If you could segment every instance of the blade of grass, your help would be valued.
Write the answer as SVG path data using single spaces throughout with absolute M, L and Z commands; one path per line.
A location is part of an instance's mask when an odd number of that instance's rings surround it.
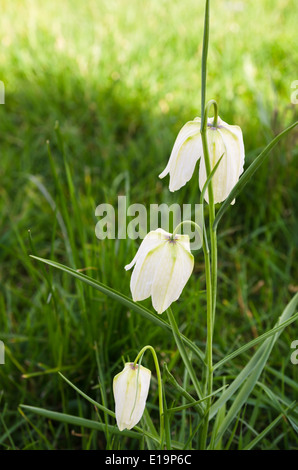
M 267 338 L 263 344 L 259 348 L 244 368 L 218 400 L 212 406 L 210 412 L 210 418 L 212 418 L 217 412 L 221 406 L 229 400 L 243 383 L 249 376 L 256 367 L 261 360 L 268 348 L 271 347 L 271 349 L 283 330 L 279 330 L 272 338 Z M 292 315 L 296 308 L 298 301 L 298 292 L 291 300 L 284 310 L 277 323 L 277 327 L 282 322 L 288 319 Z
M 276 341 L 283 330 L 279 330 L 273 337 L 268 338 L 258 350 L 253 357 L 227 390 L 211 408 L 210 417 L 214 416 L 224 403 L 233 396 L 237 389 L 242 385 L 242 387 L 238 393 L 223 422 L 220 427 L 215 442 L 215 446 L 230 424 L 235 418 L 255 386 L 264 368 Z M 278 321 L 277 325 L 288 319 L 295 311 L 298 300 L 298 294 L 296 294 L 289 303 L 284 310 Z
M 38 435 L 45 443 L 48 448 L 49 449 L 53 450 L 53 446 L 52 445 L 44 434 L 40 431 L 38 427 L 36 427 L 26 415 L 23 410 L 18 407 L 18 410 L 21 415 L 27 422 L 35 431 Z
M 168 380 L 178 391 L 182 396 L 186 398 L 191 405 L 191 406 L 195 407 L 198 412 L 202 415 L 202 411 L 197 402 L 183 387 L 181 387 L 174 377 L 169 371 L 166 363 L 164 363 L 163 367 L 165 380 Z M 199 400 L 200 403 L 203 400 Z
M 213 428 L 210 441 L 210 449 L 218 450 L 222 450 L 222 439 L 219 439 L 216 446 L 214 444 L 215 439 L 217 435 L 219 429 L 225 417 L 226 409 L 226 404 L 224 404 L 220 409 L 216 416 L 215 422 Z
M 254 447 L 271 431 L 279 422 L 285 415 L 286 417 L 286 413 L 290 408 L 290 407 L 284 412 L 280 413 L 280 415 L 273 421 L 257 436 L 247 445 L 241 450 L 250 450 Z M 295 402 L 294 402 L 292 406 L 293 406 L 297 403 Z
M 106 425 L 103 423 L 75 416 L 57 412 L 45 409 L 22 404 L 21 403 L 20 408 L 24 409 L 43 417 L 76 426 L 92 429 L 103 432 L 106 430 Z M 142 439 L 146 435 L 159 444 L 159 440 L 149 433 L 142 430 L 139 432 L 129 430 L 125 430 L 121 431 L 115 426 L 108 425 L 109 433 L 133 438 Z M 183 445 L 178 442 L 173 442 L 171 446 L 175 449 L 181 449 Z
M 23 409 L 39 415 L 44 417 L 48 419 L 54 420 L 76 426 L 83 427 L 100 431 L 105 432 L 107 426 L 103 423 L 75 416 L 36 407 L 21 404 L 20 407 Z M 112 434 L 116 434 L 124 436 L 133 438 L 142 439 L 144 435 L 134 431 L 129 430 L 125 430 L 121 431 L 115 426 L 108 425 L 109 431 Z
M 171 438 L 171 433 L 169 417 L 167 404 L 166 399 L 165 391 L 163 389 L 163 403 L 164 415 L 165 435 L 165 441 L 167 451 L 172 449 Z
M 168 413 L 172 413 L 183 410 L 188 408 L 193 407 L 198 404 L 199 404 L 207 399 L 216 395 L 221 391 L 229 386 L 227 384 L 214 391 L 212 394 L 206 396 L 200 400 L 195 401 L 191 403 L 187 403 L 183 405 L 176 407 L 170 408 L 166 411 L 168 411 Z
M 87 260 L 86 243 L 86 238 L 84 230 L 84 224 L 81 223 L 81 218 L 79 204 L 79 199 L 76 193 L 70 166 L 68 160 L 65 150 L 65 147 L 62 132 L 61 134 L 60 126 L 58 121 L 56 121 L 55 126 L 55 131 L 60 151 L 62 155 L 67 183 L 69 190 L 71 205 L 73 212 L 75 224 L 79 233 L 80 241 L 80 245 L 83 251 L 84 255 L 84 259 Z
M 78 393 L 83 397 L 97 408 L 101 410 L 105 413 L 115 418 L 115 413 L 99 403 L 90 397 L 77 387 L 68 379 L 60 372 L 58 372 L 58 373 L 63 380 L 69 385 Z
M 67 273 L 85 283 L 111 298 L 115 299 L 127 307 L 135 311 L 161 328 L 166 329 L 170 334 L 172 331 L 170 325 L 166 321 L 159 317 L 148 309 L 133 301 L 128 297 L 96 280 L 62 264 L 53 261 L 30 255 L 32 258 L 54 267 Z M 204 353 L 191 341 L 182 334 L 181 333 L 182 340 L 196 355 L 204 364 Z
M 68 379 L 60 372 L 59 373 L 59 374 L 63 380 L 67 383 L 78 393 L 97 408 L 103 411 L 105 414 L 109 415 L 115 419 L 116 416 L 114 412 L 110 410 L 103 405 L 94 400 L 77 387 Z M 154 432 L 149 432 L 143 431 L 140 427 L 136 426 L 133 428 L 141 433 L 142 433 L 151 438 L 153 435 L 154 437 L 155 442 L 159 442 L 159 436 L 156 432 L 154 428 L 153 427 Z M 109 430 L 109 425 L 108 427 L 106 422 L 105 424 L 107 429 L 108 428 Z
M 201 387 L 195 372 L 193 368 L 191 360 L 190 360 L 181 338 L 179 329 L 176 322 L 175 318 L 170 307 L 167 310 L 168 318 L 171 325 L 172 331 L 177 347 L 178 348 L 183 361 L 188 370 L 189 375 L 194 386 L 198 397 L 201 399 L 203 398 Z
M 224 364 L 237 356 L 247 350 L 255 346 L 259 343 L 283 329 L 298 319 L 298 311 L 297 313 L 291 317 L 291 318 L 274 328 L 256 338 L 228 355 L 224 358 L 216 363 L 213 367 L 213 371 L 214 370 L 220 367 Z

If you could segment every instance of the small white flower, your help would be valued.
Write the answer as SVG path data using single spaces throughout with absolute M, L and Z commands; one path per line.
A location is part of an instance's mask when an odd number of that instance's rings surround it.
M 194 263 L 194 259 L 190 251 L 190 244 L 188 235 L 177 235 L 173 238 L 171 234 L 162 229 L 158 229 L 148 233 L 142 242 L 136 255 L 130 264 L 125 267 L 126 271 L 135 265 L 131 278 L 130 287 L 132 295 L 134 301 L 141 301 L 151 296 L 154 309 L 159 313 L 163 312 L 175 301 L 180 297 L 181 293 L 193 270 Z
M 114 377 L 113 384 L 113 390 L 115 402 L 115 410 L 117 425 L 120 431 L 133 428 L 140 420 L 144 411 L 148 394 L 151 376 L 151 370 L 137 364 L 134 367 L 134 363 L 126 363 L 124 369 Z
M 217 203 L 224 201 L 235 185 L 243 171 L 245 155 L 242 132 L 239 126 L 233 125 L 229 125 L 218 117 L 217 126 L 213 127 L 214 118 L 209 118 L 207 124 L 207 137 L 211 171 L 223 154 L 223 157 L 212 179 L 214 202 Z M 161 178 L 165 177 L 169 172 L 170 176 L 169 191 L 176 191 L 186 184 L 192 177 L 197 162 L 200 158 L 199 179 L 199 186 L 201 191 L 207 179 L 203 151 L 200 127 L 201 127 L 201 118 L 195 118 L 194 121 L 187 122 L 180 131 L 175 142 L 167 165 L 165 169 L 159 176 Z M 205 199 L 208 203 L 208 191 L 205 191 Z

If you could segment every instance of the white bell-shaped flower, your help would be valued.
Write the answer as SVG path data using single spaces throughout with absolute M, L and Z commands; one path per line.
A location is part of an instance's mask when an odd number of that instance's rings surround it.
M 115 402 L 115 410 L 117 425 L 120 431 L 133 428 L 140 420 L 143 414 L 145 407 L 149 389 L 151 376 L 151 370 L 137 364 L 134 367 L 134 363 L 126 363 L 124 369 L 114 377 L 113 384 L 113 390 Z
M 207 137 L 211 171 L 223 154 L 222 159 L 212 179 L 212 184 L 215 204 L 224 201 L 235 185 L 243 171 L 245 155 L 242 132 L 239 126 L 233 125 L 229 125 L 218 117 L 216 127 L 213 127 L 214 118 L 209 118 L 207 124 Z M 200 158 L 199 179 L 199 186 L 201 191 L 207 179 L 200 127 L 201 127 L 201 118 L 195 118 L 194 121 L 187 122 L 180 131 L 175 142 L 167 165 L 165 169 L 159 176 L 161 178 L 165 177 L 169 172 L 170 176 L 169 191 L 176 191 L 186 184 L 192 177 L 197 162 Z M 205 193 L 205 199 L 208 203 L 208 190 Z
M 163 312 L 175 301 L 180 297 L 181 293 L 193 270 L 194 263 L 194 259 L 190 251 L 190 244 L 188 235 L 173 235 L 161 229 L 157 229 L 148 233 L 142 242 L 136 255 L 130 264 L 124 267 L 127 270 L 135 266 L 131 278 L 130 287 L 132 295 L 134 301 L 141 301 L 151 296 L 154 309 L 159 313 Z

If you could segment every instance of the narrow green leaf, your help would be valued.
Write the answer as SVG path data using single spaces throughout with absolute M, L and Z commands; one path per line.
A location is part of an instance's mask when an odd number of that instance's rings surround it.
M 279 379 L 282 383 L 283 382 L 288 385 L 297 393 L 298 393 L 298 383 L 294 380 L 290 378 L 286 375 L 278 370 L 276 370 L 273 368 L 269 366 L 265 369 Z
M 160 438 L 159 434 L 156 429 L 152 420 L 149 412 L 147 407 L 146 406 L 144 411 L 143 418 L 143 419 L 150 433 L 155 436 L 157 441 L 159 442 Z
M 99 403 L 87 395 L 77 387 L 60 372 L 58 372 L 62 379 L 67 383 L 78 393 L 83 397 L 97 408 L 108 414 L 114 418 L 115 418 L 115 413 Z
M 203 399 L 201 387 L 196 374 L 193 367 L 183 343 L 180 332 L 178 327 L 174 316 L 170 307 L 167 310 L 168 318 L 171 325 L 173 335 L 180 354 L 184 363 L 186 367 L 199 399 Z
M 235 424 L 230 434 L 230 435 L 229 439 L 224 449 L 225 450 L 229 450 L 234 440 L 234 437 L 236 434 L 240 420 L 240 413 L 235 422 Z
M 257 436 L 246 446 L 242 449 L 245 450 L 250 450 L 262 440 L 265 436 L 267 434 L 275 427 L 284 416 L 286 416 L 288 410 L 283 411 L 285 412 L 280 413 L 280 415 L 273 421 Z M 296 402 L 295 402 L 291 405 L 294 406 L 295 406 Z
M 68 379 L 61 373 L 59 371 L 59 374 L 63 380 L 67 383 L 77 392 L 83 397 L 97 408 L 101 410 L 115 419 L 116 417 L 115 413 L 107 408 L 103 405 L 94 400 L 77 387 Z M 152 428 L 150 428 L 150 432 L 144 431 L 139 427 L 137 426 L 134 427 L 135 430 L 145 435 L 150 438 L 151 438 L 153 434 L 155 437 L 155 441 L 159 443 L 159 436 L 156 431 L 152 422 Z M 147 409 L 144 411 L 147 412 Z
M 75 416 L 57 412 L 52 411 L 45 409 L 21 404 L 20 406 L 21 408 L 49 419 L 73 425 L 87 428 L 92 429 L 103 432 L 105 432 L 106 428 L 106 424 L 91 420 Z M 143 439 L 143 434 L 134 431 L 126 430 L 121 431 L 115 426 L 107 425 L 108 429 L 110 433 L 117 434 L 124 436 L 140 439 Z
M 200 400 L 195 401 L 191 403 L 187 403 L 183 405 L 176 407 L 170 408 L 168 409 L 168 413 L 173 413 L 181 411 L 188 408 L 195 407 L 195 405 L 199 404 L 209 398 L 217 395 L 219 392 L 228 387 L 228 385 L 225 385 L 216 390 L 211 394 L 206 396 Z
M 24 423 L 22 417 L 20 421 L 15 422 L 13 426 L 12 426 L 8 429 L 3 423 L 3 416 L 0 417 L 0 418 L 5 432 L 2 431 L 2 434 L 0 438 L 0 443 L 2 446 L 6 439 L 9 439 L 13 449 L 15 450 L 15 445 L 13 441 L 12 440 L 12 436 L 18 428 L 22 427 Z M 17 435 L 19 432 L 18 430 L 18 432 Z
M 211 419 L 218 411 L 235 393 L 241 386 L 241 388 L 234 400 L 234 401 L 219 429 L 215 445 L 222 436 L 230 424 L 235 418 L 256 384 L 265 366 L 274 345 L 283 330 L 279 330 L 274 336 L 267 338 L 244 368 L 228 388 L 211 408 L 209 418 Z M 277 323 L 277 327 L 292 316 L 296 308 L 298 300 L 298 292 L 285 308 Z
M 225 363 L 229 361 L 250 348 L 255 346 L 269 337 L 273 335 L 277 332 L 284 329 L 286 327 L 298 319 L 298 312 L 289 319 L 278 326 L 261 335 L 228 355 L 218 362 L 213 366 L 213 370 L 214 370 L 220 367 Z
M 254 160 L 252 164 L 248 167 L 230 193 L 220 208 L 215 218 L 213 226 L 214 230 L 216 229 L 219 222 L 221 218 L 226 211 L 230 206 L 231 203 L 237 196 L 242 190 L 260 166 L 264 161 L 271 151 L 279 141 L 293 129 L 298 125 L 298 121 L 293 124 L 287 128 L 274 138 L 265 148 Z
M 163 399 L 164 419 L 164 423 L 165 427 L 164 431 L 165 435 L 165 441 L 167 451 L 172 449 L 171 438 L 171 431 L 169 419 L 168 410 L 167 405 L 165 392 L 163 386 Z
M 139 432 L 129 430 L 125 430 L 121 431 L 115 426 L 108 425 L 91 420 L 75 416 L 57 412 L 52 411 L 45 409 L 40 408 L 21 404 L 20 408 L 27 410 L 31 412 L 39 415 L 51 420 L 55 420 L 61 422 L 73 425 L 87 428 L 96 430 L 101 432 L 105 432 L 107 427 L 110 433 L 133 438 L 143 439 L 145 434 L 148 436 L 159 444 L 159 439 L 157 439 L 152 435 L 145 431 Z M 173 440 L 172 444 L 172 448 L 177 449 L 182 449 L 182 444 Z
M 43 440 L 46 445 L 48 449 L 53 450 L 54 448 L 52 444 L 48 439 L 46 435 L 36 426 L 34 425 L 25 413 L 20 407 L 18 407 L 18 411 L 21 415 L 34 430 L 41 439 Z
M 224 404 L 220 409 L 218 413 L 217 414 L 214 425 L 212 431 L 209 448 L 212 450 L 222 450 L 222 439 L 218 439 L 216 446 L 214 444 L 217 434 L 218 431 L 221 425 L 224 420 L 226 411 L 226 404 Z
M 215 173 L 218 168 L 221 161 L 224 155 L 224 153 L 223 153 L 210 173 L 202 189 L 200 197 L 200 204 L 204 204 L 204 196 L 207 189 Z
M 98 281 L 75 270 L 57 262 L 30 255 L 32 258 L 54 267 L 69 274 L 70 275 L 91 286 L 102 293 L 119 302 L 138 313 L 155 324 L 159 327 L 171 333 L 172 331 L 170 325 L 156 314 L 152 312 L 138 303 L 134 302 L 130 298 Z M 203 352 L 190 340 L 181 333 L 181 337 L 183 341 L 196 355 L 205 365 Z
M 192 406 L 202 415 L 202 410 L 200 409 L 198 404 L 196 400 L 181 386 L 179 384 L 174 377 L 169 371 L 166 363 L 164 363 L 163 368 L 165 379 L 171 383 L 178 391 L 182 396 L 186 398 L 191 405 Z
M 289 422 L 292 426 L 296 433 L 298 433 L 297 419 L 298 417 L 298 409 L 296 405 L 296 402 L 292 403 L 289 401 L 287 397 L 283 397 L 279 396 L 275 393 L 268 387 L 265 384 L 258 382 L 258 386 L 263 390 L 264 390 L 268 397 L 270 405 L 274 407 L 278 411 L 276 412 L 281 412 L 285 414 L 285 412 L 282 405 L 284 405 L 288 411 L 287 412 L 287 418 Z M 264 403 L 264 397 L 263 400 Z

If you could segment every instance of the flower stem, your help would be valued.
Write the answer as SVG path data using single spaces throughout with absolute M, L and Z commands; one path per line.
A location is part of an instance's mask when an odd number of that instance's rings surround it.
M 204 29 L 203 42 L 202 60 L 201 79 L 201 115 L 202 121 L 204 116 L 205 108 L 206 90 L 207 68 L 208 42 L 209 44 L 209 0 L 206 0 L 205 11 Z
M 206 380 L 204 390 L 204 394 L 209 396 L 212 394 L 213 382 L 213 353 L 212 349 L 213 335 L 213 321 L 214 317 L 213 312 L 213 299 L 215 294 L 214 292 L 212 280 L 213 268 L 211 271 L 210 254 L 208 244 L 206 237 L 206 232 L 205 230 L 204 235 L 203 247 L 205 263 L 206 286 L 207 298 L 207 333 L 206 356 L 207 371 L 206 372 Z M 211 397 L 209 397 L 206 402 L 207 407 L 206 410 L 200 444 L 201 449 L 205 449 L 206 447 L 209 419 L 209 410 L 211 403 Z M 213 254 L 214 246 L 214 239 L 211 235 L 211 254 Z M 209 205 L 209 224 L 211 226 L 212 212 Z
M 197 231 L 199 235 L 201 240 L 203 239 L 203 228 L 193 221 L 189 220 L 184 220 L 177 225 L 172 235 L 173 239 L 174 239 L 176 235 L 182 226 L 186 224 L 192 226 Z M 202 220 L 203 218 L 203 210 L 202 212 Z
M 211 242 L 211 267 L 210 264 L 210 254 L 205 236 L 203 246 L 205 261 L 207 301 L 207 335 L 206 356 L 207 370 L 206 375 L 205 394 L 211 395 L 213 386 L 213 362 L 212 351 L 213 333 L 215 314 L 216 296 L 217 274 L 217 241 L 216 232 L 213 228 L 215 217 L 215 208 L 212 182 L 212 178 L 208 186 L 209 229 Z M 209 0 L 206 0 L 203 46 L 202 57 L 202 70 L 201 113 L 201 134 L 204 157 L 207 179 L 211 172 L 207 135 L 207 122 L 209 109 L 213 104 L 214 108 L 214 120 L 213 125 L 216 126 L 218 115 L 217 103 L 213 100 L 208 103 L 205 108 L 207 69 L 207 61 L 209 38 Z M 204 419 L 203 430 L 201 435 L 200 444 L 201 449 L 205 449 L 207 441 L 209 418 L 209 409 L 211 405 L 211 396 L 207 401 L 206 415 Z
M 213 123 L 213 127 L 217 127 L 218 115 L 218 107 L 217 102 L 213 99 L 209 101 L 208 100 L 204 113 L 204 119 L 201 125 L 203 126 L 201 127 L 207 128 L 208 116 L 209 111 L 212 105 L 214 109 L 214 116 Z
M 158 384 L 159 404 L 160 424 L 160 443 L 161 449 L 163 448 L 164 434 L 164 418 L 163 397 L 163 391 L 161 374 L 158 359 L 154 348 L 150 345 L 145 345 L 138 354 L 134 362 L 134 366 L 135 366 L 140 357 L 144 354 L 144 353 L 148 348 L 151 352 L 154 360 L 157 376 Z

